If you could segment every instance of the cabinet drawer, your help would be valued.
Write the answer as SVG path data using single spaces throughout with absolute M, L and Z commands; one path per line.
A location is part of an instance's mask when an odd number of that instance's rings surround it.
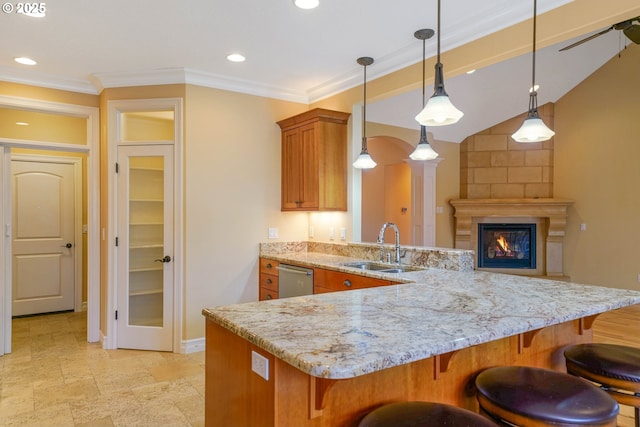
M 260 258 L 260 272 L 263 273 L 274 275 L 278 275 L 278 271 L 277 268 L 280 262 L 268 259 Z
M 315 292 L 315 288 L 324 288 L 320 292 L 330 290 L 341 291 L 345 290 L 371 288 L 371 287 L 384 286 L 392 284 L 390 280 L 385 280 L 372 278 L 340 272 L 322 269 L 315 269 L 314 274 L 314 294 Z
M 259 300 L 261 301 L 274 299 L 278 299 L 278 292 L 273 290 L 267 289 L 261 287 L 259 293 Z
M 278 280 L 279 280 L 278 276 L 273 275 L 269 274 L 260 273 L 259 277 L 260 281 L 259 287 L 262 288 L 277 292 L 279 291 L 279 284 Z

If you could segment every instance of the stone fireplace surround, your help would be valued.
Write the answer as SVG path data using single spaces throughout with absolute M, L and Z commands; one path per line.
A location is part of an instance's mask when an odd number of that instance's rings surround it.
M 512 199 L 465 199 L 451 200 L 450 204 L 454 207 L 455 224 L 455 248 L 477 250 L 478 223 L 536 223 L 536 254 L 537 264 L 535 269 L 481 269 L 483 270 L 513 274 L 537 276 L 550 276 L 556 278 L 564 278 L 563 267 L 563 243 L 565 232 L 568 207 L 573 204 L 573 200 L 552 198 L 517 198 Z M 477 254 L 473 259 L 477 266 Z

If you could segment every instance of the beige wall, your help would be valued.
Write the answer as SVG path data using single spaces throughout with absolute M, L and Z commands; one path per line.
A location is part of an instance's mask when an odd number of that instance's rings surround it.
M 638 103 L 640 96 L 640 80 L 638 76 L 640 61 L 640 45 L 630 45 L 587 79 L 556 103 L 554 197 L 574 199 L 576 204 L 570 209 L 565 241 L 564 270 L 574 281 L 631 289 L 639 289 L 638 276 L 640 272 L 640 170 L 640 126 Z M 579 231 L 582 223 L 586 224 L 586 231 Z
M 185 339 L 204 337 L 204 321 L 200 311 L 205 307 L 257 300 L 258 266 L 258 244 L 267 240 L 269 227 L 278 227 L 280 240 L 307 240 L 308 213 L 281 212 L 280 190 L 281 132 L 276 122 L 306 110 L 306 106 L 289 102 L 193 86 L 186 86 L 185 153 L 185 278 Z

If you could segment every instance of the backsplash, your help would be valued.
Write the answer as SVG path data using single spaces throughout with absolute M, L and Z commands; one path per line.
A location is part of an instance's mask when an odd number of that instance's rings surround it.
M 278 242 L 260 243 L 260 255 L 277 254 L 296 252 L 308 252 L 329 254 L 376 261 L 380 260 L 380 245 L 367 243 L 348 243 L 342 244 L 305 241 L 298 242 Z M 460 250 L 456 249 L 401 246 L 402 264 L 431 268 L 435 268 L 454 271 L 469 272 L 474 270 L 474 252 L 470 250 Z M 394 251 L 394 245 L 384 244 L 385 251 Z

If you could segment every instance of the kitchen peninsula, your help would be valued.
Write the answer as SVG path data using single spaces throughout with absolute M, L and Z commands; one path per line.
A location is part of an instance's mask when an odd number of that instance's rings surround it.
M 524 365 L 563 369 L 562 348 L 568 344 L 591 341 L 591 325 L 597 314 L 640 302 L 640 292 L 499 274 L 438 268 L 400 274 L 403 284 L 203 309 L 207 325 L 205 419 L 208 426 L 250 425 L 259 426 L 355 426 L 364 415 L 381 404 L 401 400 L 422 400 L 448 403 L 476 410 L 473 377 L 483 368 L 498 365 Z M 342 269 L 344 262 L 355 258 L 332 254 L 297 254 L 279 253 L 276 257 L 328 268 Z M 252 352 L 264 357 L 255 359 L 257 371 L 266 370 L 266 379 L 252 371 Z

